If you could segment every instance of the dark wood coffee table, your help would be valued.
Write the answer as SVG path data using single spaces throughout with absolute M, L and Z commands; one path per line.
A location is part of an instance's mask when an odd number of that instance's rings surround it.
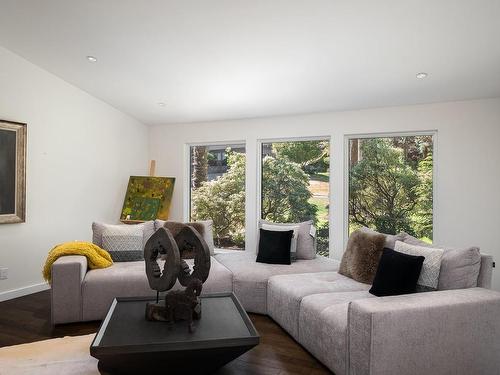
M 206 374 L 214 371 L 259 344 L 259 335 L 240 303 L 233 293 L 207 295 L 201 298 L 202 318 L 195 322 L 196 331 L 190 334 L 186 322 L 179 322 L 173 325 L 163 322 L 146 321 L 145 316 L 146 303 L 154 300 L 151 298 L 115 298 L 90 347 L 90 354 L 99 360 L 99 369 L 101 373 L 118 374 L 142 374 L 153 373 L 176 374 Z

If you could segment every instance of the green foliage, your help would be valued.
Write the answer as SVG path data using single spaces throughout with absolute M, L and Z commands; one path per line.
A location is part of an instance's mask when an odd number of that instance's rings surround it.
M 217 160 L 215 155 L 214 155 L 211 153 L 207 153 L 207 159 L 209 163 L 212 163 L 216 161 Z
M 328 205 L 319 198 L 313 198 L 309 185 L 311 177 L 314 173 L 314 179 L 327 182 L 329 161 L 328 151 L 329 143 L 325 141 L 296 141 L 298 142 L 273 143 L 273 155 L 265 157 L 262 163 L 262 217 L 273 222 L 298 222 L 313 219 L 317 226 L 318 249 L 321 254 L 328 255 Z M 245 155 L 227 149 L 227 172 L 213 181 L 206 181 L 206 175 L 211 156 L 206 149 L 193 149 L 193 165 L 192 220 L 213 220 L 214 235 L 216 246 L 244 246 L 245 212 Z
M 273 151 L 277 156 L 285 158 L 292 162 L 299 164 L 304 171 L 309 174 L 321 172 L 325 172 L 328 168 L 329 160 L 329 141 L 290 141 L 288 142 L 283 142 L 273 143 Z
M 275 222 L 298 222 L 316 218 L 317 207 L 308 202 L 312 195 L 308 189 L 309 181 L 308 175 L 303 171 L 298 163 L 292 162 L 288 159 L 283 157 L 278 153 L 276 157 L 268 156 L 264 158 L 262 170 L 262 193 L 261 218 Z
M 433 182 L 433 156 L 431 151 L 426 157 L 419 162 L 418 167 L 418 174 L 420 181 L 420 183 L 417 188 L 418 201 L 417 202 L 416 213 L 414 216 L 415 230 L 419 237 L 423 237 L 432 240 L 433 236 Z
M 416 188 L 419 184 L 419 178 L 416 172 L 405 162 L 403 153 L 400 149 L 393 147 L 387 139 L 379 138 L 364 140 L 361 145 L 362 159 L 350 169 L 349 190 L 349 209 L 351 222 L 378 230 L 385 233 L 397 233 L 403 230 L 415 236 L 415 231 L 411 221 L 411 214 L 417 205 L 417 193 Z
M 266 157 L 263 161 L 262 193 L 262 217 L 268 220 L 276 222 L 298 222 L 313 219 L 317 228 L 317 249 L 319 254 L 327 256 L 329 247 L 328 212 L 328 198 L 312 195 L 313 190 L 310 186 L 310 180 L 329 182 L 329 141 L 290 141 L 288 142 L 278 142 L 272 144 L 273 155 Z
M 213 219 L 214 236 L 218 247 L 225 240 L 230 239 L 232 243 L 241 246 L 244 242 L 245 214 L 245 154 L 228 151 L 228 171 L 217 179 L 203 182 L 199 188 L 192 191 L 193 220 Z M 308 188 L 309 178 L 297 164 L 283 157 L 274 157 L 268 156 L 263 161 L 262 194 L 263 198 L 262 207 L 262 218 L 277 222 L 298 222 L 310 219 L 316 219 L 317 206 L 309 202 L 312 195 Z
M 429 135 L 412 137 L 380 138 L 360 140 L 355 153 L 356 158 L 349 171 L 349 231 L 364 225 L 388 234 L 404 231 L 428 241 L 432 240 L 432 172 L 433 168 L 432 139 Z M 317 228 L 317 248 L 319 254 L 327 255 L 329 234 L 328 217 L 329 207 L 326 190 L 317 183 L 329 181 L 328 164 L 328 142 L 322 141 L 273 142 L 271 156 L 266 156 L 262 162 L 262 218 L 276 222 L 297 222 L 313 219 Z M 210 219 L 214 220 L 214 234 L 217 245 L 243 246 L 245 231 L 245 155 L 227 149 L 227 172 L 213 181 L 204 181 L 192 192 L 193 220 Z M 201 153 L 201 168 L 208 168 Z
M 350 168 L 349 191 L 350 230 L 362 226 L 366 226 L 379 231 L 393 234 L 404 231 L 421 238 L 432 238 L 432 155 L 431 146 L 432 140 L 428 135 L 418 137 L 377 138 L 362 140 L 360 144 L 362 158 Z
M 402 150 L 404 159 L 407 164 L 416 170 L 420 161 L 427 156 L 428 153 L 431 152 L 432 136 L 426 135 L 421 136 L 404 136 L 392 138 L 392 146 Z
M 231 152 L 229 148 L 227 151 L 228 163 L 228 171 L 223 175 L 212 181 L 206 181 L 202 183 L 200 187 L 192 191 L 192 201 L 193 209 L 192 216 L 193 220 L 205 220 L 209 219 L 213 220 L 213 228 L 216 245 L 220 247 L 222 239 L 230 237 L 236 245 L 242 245 L 244 241 L 245 215 L 245 155 L 241 153 Z

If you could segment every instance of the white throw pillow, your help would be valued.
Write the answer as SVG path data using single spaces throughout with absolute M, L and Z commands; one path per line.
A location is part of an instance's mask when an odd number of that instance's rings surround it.
M 288 231 L 292 230 L 293 234 L 291 242 L 290 249 L 291 260 L 294 261 L 297 259 L 296 252 L 297 246 L 297 242 L 299 227 L 298 225 L 294 226 L 289 226 L 277 225 L 265 223 L 261 223 L 260 228 L 270 231 Z
M 437 290 L 438 286 L 442 257 L 444 253 L 443 249 L 425 247 L 423 246 L 410 245 L 400 241 L 396 241 L 394 250 L 405 254 L 417 256 L 424 256 L 425 258 L 417 285 L 417 290 L 422 291 Z

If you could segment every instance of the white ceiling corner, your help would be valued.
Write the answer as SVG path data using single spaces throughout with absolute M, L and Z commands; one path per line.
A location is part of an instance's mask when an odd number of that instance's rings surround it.
M 0 0 L 0 44 L 8 49 L 147 124 L 159 124 L 243 118 L 352 109 L 500 96 L 500 0 L 389 1 L 287 0 L 246 1 L 241 0 L 185 1 L 145 0 L 95 0 L 79 1 L 57 0 Z M 422 71 L 430 73 L 426 79 L 417 80 L 415 74 Z M 98 63 L 88 63 L 86 55 L 97 56 Z M 157 102 L 166 102 L 163 108 Z

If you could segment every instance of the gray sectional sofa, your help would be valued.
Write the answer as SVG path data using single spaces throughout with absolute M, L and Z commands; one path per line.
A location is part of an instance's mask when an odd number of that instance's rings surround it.
M 146 275 L 144 261 L 124 262 L 115 262 L 110 268 L 87 270 L 87 257 L 76 255 L 60 257 L 52 266 L 51 301 L 52 306 L 51 313 L 52 323 L 57 324 L 82 321 L 103 320 L 112 302 L 115 297 L 152 296 L 157 293 L 150 288 Z M 223 265 L 211 256 L 211 268 L 209 276 L 203 286 L 203 293 L 229 292 L 233 291 L 233 274 Z M 177 282 L 173 289 L 178 289 L 182 286 Z M 187 260 L 188 264 L 192 267 L 192 260 Z
M 357 282 L 336 272 L 339 265 L 337 261 L 321 257 L 310 260 L 300 260 L 288 265 L 270 265 L 255 262 L 255 254 L 248 252 L 218 253 L 211 258 L 212 266 L 209 278 L 204 284 L 203 293 L 233 291 L 248 312 L 268 314 L 312 354 L 337 374 L 500 374 L 500 292 L 490 290 L 492 267 L 492 257 L 482 255 L 477 288 L 440 291 L 387 297 L 375 297 L 368 292 L 370 285 Z M 114 297 L 141 296 L 153 295 L 144 272 L 144 262 L 116 263 L 108 269 L 87 270 L 86 258 L 81 256 L 65 256 L 57 260 L 52 266 L 52 320 L 54 324 L 103 319 Z

